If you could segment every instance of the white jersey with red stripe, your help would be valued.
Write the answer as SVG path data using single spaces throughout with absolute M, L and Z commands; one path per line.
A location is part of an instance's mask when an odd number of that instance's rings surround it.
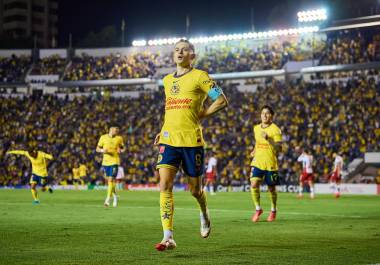
M 332 171 L 340 173 L 343 167 L 343 158 L 341 156 L 337 155 L 335 158 L 334 163 L 334 170 Z
M 309 174 L 313 173 L 312 165 L 313 161 L 313 157 L 312 155 L 308 155 L 304 153 L 303 153 L 298 157 L 297 161 L 300 162 L 302 162 L 303 172 Z
M 208 161 L 207 170 L 206 168 L 206 173 L 212 173 L 214 171 L 214 167 L 218 166 L 217 165 L 217 159 L 214 157 L 210 157 Z
M 118 166 L 118 170 L 117 174 L 116 179 L 124 179 L 124 170 L 122 166 Z

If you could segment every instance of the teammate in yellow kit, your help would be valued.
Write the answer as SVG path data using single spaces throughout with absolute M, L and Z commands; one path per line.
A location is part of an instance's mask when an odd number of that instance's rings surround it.
M 48 171 L 47 170 L 47 160 L 52 160 L 53 156 L 44 152 L 38 150 L 32 147 L 28 151 L 18 150 L 8 151 L 7 154 L 23 155 L 27 157 L 30 161 L 32 165 L 32 175 L 30 179 L 31 190 L 34 201 L 32 202 L 35 204 L 40 204 L 39 197 L 36 187 L 38 184 L 42 184 L 42 191 L 50 190 L 48 191 L 52 194 L 52 189 L 47 186 Z
M 156 136 L 155 143 L 159 145 L 159 152 L 157 164 L 160 178 L 160 213 L 164 236 L 161 242 L 154 247 L 159 251 L 176 248 L 176 244 L 173 238 L 173 216 L 174 212 L 173 191 L 173 180 L 181 164 L 185 174 L 189 177 L 188 181 L 190 190 L 192 194 L 198 202 L 200 208 L 201 230 L 201 235 L 204 239 L 209 236 L 211 225 L 205 194 L 202 188 L 201 178 L 204 168 L 204 143 L 200 121 L 209 116 L 226 107 L 228 103 L 222 91 L 209 76 L 206 72 L 193 68 L 192 64 L 195 58 L 195 50 L 193 45 L 187 40 L 181 40 L 175 44 L 173 56 L 177 68 L 175 73 L 167 75 L 163 80 L 166 99 L 165 106 L 165 115 L 164 124 L 160 133 Z M 204 102 L 208 97 L 214 102 L 208 107 L 204 107 Z
M 254 136 L 256 141 L 254 149 L 250 155 L 254 157 L 251 164 L 252 168 L 250 182 L 251 180 L 251 191 L 252 199 L 256 207 L 256 211 L 252 218 L 252 222 L 257 222 L 263 211 L 260 204 L 260 185 L 263 183 L 267 184 L 269 190 L 271 202 L 271 212 L 267 219 L 270 222 L 274 221 L 276 217 L 277 205 L 277 194 L 275 186 L 279 183 L 277 155 L 281 148 L 282 140 L 281 130 L 273 123 L 274 110 L 269 106 L 266 105 L 261 108 L 261 123 L 255 126 L 254 127 Z
M 120 159 L 119 154 L 125 150 L 123 139 L 122 137 L 118 135 L 120 130 L 118 125 L 111 125 L 108 134 L 105 134 L 100 137 L 96 150 L 98 152 L 103 153 L 103 158 L 102 165 L 105 177 L 107 178 L 108 183 L 108 187 L 107 196 L 105 201 L 104 206 L 108 207 L 110 203 L 110 199 L 113 194 L 113 206 L 116 207 L 118 203 L 118 197 L 116 193 L 116 183 L 115 179 L 117 175 L 118 166 L 120 165 Z
M 78 185 L 81 184 L 80 167 L 78 163 L 76 162 L 75 161 L 74 166 L 72 170 L 73 178 L 73 183 L 75 187 L 76 190 L 78 190 Z

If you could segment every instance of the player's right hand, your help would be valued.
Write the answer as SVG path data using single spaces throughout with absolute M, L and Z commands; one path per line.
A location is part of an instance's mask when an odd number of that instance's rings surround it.
M 250 154 L 251 157 L 254 157 L 255 155 L 255 150 L 253 150 Z
M 160 133 L 158 133 L 155 138 L 154 143 L 154 145 L 158 145 L 160 137 Z

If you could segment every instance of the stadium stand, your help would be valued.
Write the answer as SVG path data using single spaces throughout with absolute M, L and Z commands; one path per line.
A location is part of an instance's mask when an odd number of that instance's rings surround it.
M 294 81 L 287 84 L 283 81 L 275 80 L 267 80 L 265 85 L 259 85 L 256 92 L 241 92 L 237 84 L 223 85 L 231 104 L 228 110 L 213 118 L 204 121 L 205 138 L 209 148 L 215 149 L 219 160 L 218 168 L 221 183 L 239 185 L 247 182 L 249 174 L 250 152 L 253 146 L 252 126 L 259 122 L 259 107 L 265 104 L 271 104 L 276 110 L 276 123 L 282 128 L 285 145 L 280 157 L 281 174 L 283 183 L 296 183 L 300 169 L 296 161 L 297 155 L 294 151 L 297 146 L 307 146 L 311 148 L 316 160 L 316 175 L 319 182 L 325 182 L 332 163 L 332 152 L 337 151 L 344 153 L 346 161 L 362 156 L 365 152 L 377 149 L 380 141 L 380 125 L 376 117 L 380 117 L 380 108 L 377 101 L 380 85 L 376 76 L 359 73 L 340 81 L 333 81 L 328 83 L 324 80 L 310 82 Z M 89 169 L 89 182 L 101 184 L 103 180 L 100 169 L 100 156 L 95 153 L 98 136 L 106 132 L 108 122 L 116 122 L 122 125 L 122 134 L 126 140 L 127 152 L 121 156 L 129 183 L 155 183 L 154 165 L 156 158 L 156 151 L 152 144 L 163 114 L 163 95 L 160 91 L 141 92 L 138 98 L 114 98 L 109 95 L 97 96 L 77 97 L 72 100 L 52 95 L 43 97 L 3 98 L 1 109 L 1 142 L 0 161 L 7 161 L 0 174 L 0 185 L 12 185 L 26 183 L 28 179 L 24 160 L 4 157 L 5 151 L 11 148 L 21 148 L 31 144 L 53 153 L 55 158 L 50 167 L 51 176 L 59 183 L 70 183 L 72 165 L 76 161 L 84 162 Z M 177 181 L 184 182 L 183 177 L 179 175 Z

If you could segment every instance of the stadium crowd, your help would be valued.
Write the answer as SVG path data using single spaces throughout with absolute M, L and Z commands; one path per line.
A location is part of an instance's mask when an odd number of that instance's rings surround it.
M 145 52 L 146 53 L 138 53 L 127 56 L 118 54 L 114 55 L 112 54 L 107 56 L 95 57 L 84 54 L 80 57 L 73 57 L 72 64 L 66 72 L 63 80 L 77 81 L 78 80 L 90 80 L 113 79 L 141 78 L 146 77 L 152 77 L 155 73 L 157 68 L 165 66 L 169 66 L 173 64 L 171 58 L 168 56 L 161 56 L 157 54 Z
M 284 147 L 279 157 L 280 172 L 282 183 L 296 183 L 299 175 L 300 166 L 296 161 L 297 156 L 296 147 L 308 147 L 315 158 L 315 175 L 318 182 L 325 182 L 333 164 L 332 152 L 343 153 L 346 162 L 361 156 L 367 151 L 379 150 L 380 136 L 380 107 L 378 103 L 380 84 L 374 77 L 363 75 L 357 75 L 345 81 L 333 82 L 328 85 L 325 81 L 315 82 L 294 81 L 287 84 L 277 80 L 269 80 L 263 85 L 259 86 L 256 92 L 240 92 L 237 85 L 225 85 L 225 92 L 230 102 L 228 109 L 203 122 L 204 132 L 207 148 L 214 150 L 219 161 L 218 170 L 219 181 L 226 185 L 239 185 L 247 182 L 250 170 L 250 153 L 254 144 L 252 125 L 259 123 L 259 110 L 261 105 L 268 104 L 273 106 L 276 112 L 275 123 L 279 125 L 283 133 Z M 127 151 L 122 154 L 122 164 L 126 173 L 127 183 L 156 183 L 157 179 L 154 170 L 157 152 L 152 142 L 161 125 L 164 101 L 162 92 L 151 92 L 142 92 L 139 98 L 87 97 L 78 97 L 71 101 L 67 98 L 52 96 L 16 98 L 2 98 L 0 122 L 1 126 L 0 133 L 0 185 L 27 184 L 29 168 L 26 160 L 5 156 L 5 152 L 10 149 L 25 148 L 30 145 L 38 146 L 42 150 L 52 153 L 55 159 L 50 163 L 49 172 L 56 182 L 61 184 L 70 183 L 72 178 L 71 170 L 75 162 L 84 163 L 88 169 L 87 183 L 104 183 L 100 168 L 101 156 L 95 150 L 99 136 L 107 132 L 107 125 L 111 122 L 116 122 L 122 126 L 121 133 L 125 140 Z M 176 182 L 181 183 L 185 181 L 180 173 Z
M 33 67 L 31 71 L 31 75 L 62 75 L 64 71 L 67 64 L 67 62 L 65 58 L 60 57 L 60 56 L 55 54 L 38 60 L 38 61 Z
M 216 73 L 250 71 L 274 69 L 280 69 L 289 61 L 299 61 L 317 59 L 320 65 L 343 64 L 362 63 L 380 60 L 380 35 L 369 31 L 350 30 L 352 31 L 339 31 L 327 35 L 326 40 L 320 36 L 315 38 L 305 37 L 280 39 L 273 41 L 243 41 L 233 44 L 226 42 L 217 43 L 207 45 L 204 51 L 200 52 L 194 67 L 206 70 L 210 73 Z M 173 67 L 172 54 L 165 52 L 136 51 L 128 55 L 114 54 L 96 57 L 86 54 L 74 57 L 67 61 L 56 54 L 39 60 L 33 67 L 31 74 L 40 75 L 60 74 L 68 81 L 87 80 L 118 79 L 152 77 L 156 75 L 158 69 Z M 0 58 L 0 82 L 12 82 L 21 80 L 31 65 L 31 57 L 13 56 L 9 58 Z
M 13 54 L 9 57 L 0 57 L 0 83 L 7 83 L 24 82 L 23 78 L 25 77 L 26 73 L 30 67 L 32 62 L 31 61 L 31 57 L 29 56 L 17 56 Z

